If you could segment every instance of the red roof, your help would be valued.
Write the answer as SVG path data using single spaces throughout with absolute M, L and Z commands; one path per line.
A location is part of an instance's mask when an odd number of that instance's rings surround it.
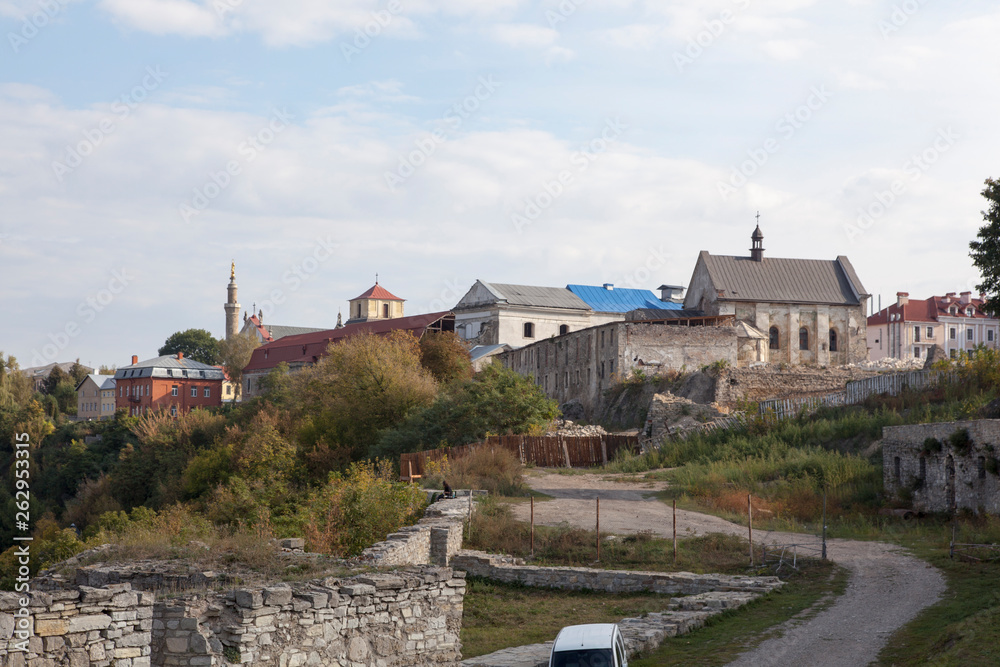
M 377 335 L 386 335 L 393 331 L 409 331 L 419 338 L 431 326 L 440 322 L 444 330 L 454 330 L 454 314 L 448 311 L 421 315 L 349 324 L 337 329 L 287 336 L 265 344 L 255 349 L 249 363 L 243 372 L 270 370 L 282 362 L 289 364 L 312 364 L 325 355 L 330 344 L 338 342 L 352 335 L 365 332 Z
M 893 304 L 866 319 L 868 326 L 886 324 L 890 314 L 901 314 L 899 321 L 908 322 L 937 322 L 939 316 L 952 317 L 966 317 L 974 319 L 988 319 L 992 317 L 983 311 L 984 300 L 979 298 L 970 298 L 968 303 L 964 303 L 952 293 L 944 296 L 934 296 L 925 300 L 917 300 L 911 299 L 904 305 Z M 972 315 L 966 315 L 966 310 L 969 306 L 974 309 Z M 949 313 L 952 307 L 956 307 L 956 314 Z
M 368 290 L 351 301 L 371 298 L 375 299 L 399 301 L 404 301 L 404 300 L 391 294 L 377 283 Z

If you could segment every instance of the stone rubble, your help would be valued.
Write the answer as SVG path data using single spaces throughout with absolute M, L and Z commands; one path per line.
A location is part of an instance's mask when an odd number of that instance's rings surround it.
M 555 435 L 585 437 L 594 437 L 609 434 L 601 425 L 581 425 L 567 419 L 556 419 L 553 424 L 545 435 Z

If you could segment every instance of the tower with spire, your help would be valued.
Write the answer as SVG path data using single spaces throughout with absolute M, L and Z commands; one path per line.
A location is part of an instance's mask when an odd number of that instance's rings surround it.
M 764 236 L 759 226 L 759 221 L 760 215 L 758 211 L 756 218 L 757 220 L 757 225 L 751 237 L 752 242 L 752 246 L 750 250 L 751 255 L 750 256 L 753 261 L 760 262 L 763 260 L 763 255 L 764 249 L 762 245 Z
M 239 333 L 239 318 L 240 306 L 237 300 L 237 284 L 235 280 L 235 260 L 231 265 L 231 275 L 227 290 L 228 294 L 227 302 L 224 306 L 226 317 L 226 339 L 230 339 Z

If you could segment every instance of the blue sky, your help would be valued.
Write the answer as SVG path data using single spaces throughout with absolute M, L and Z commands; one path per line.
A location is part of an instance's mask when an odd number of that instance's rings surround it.
M 915 298 L 972 288 L 978 280 L 966 250 L 981 223 L 983 180 L 997 176 L 1000 8 L 990 2 L 749 0 L 392 0 L 98 0 L 0 0 L 0 302 L 6 315 L 0 348 L 25 366 L 77 358 L 89 364 L 127 364 L 132 354 L 150 358 L 170 333 L 195 326 L 222 336 L 229 263 L 235 258 L 242 307 L 265 307 L 267 321 L 289 325 L 334 326 L 338 310 L 375 280 L 405 300 L 407 314 L 450 308 L 476 280 L 548 285 L 615 283 L 636 288 L 688 283 L 698 252 L 745 254 L 758 209 L 770 256 L 851 259 L 867 289 L 887 301 L 905 289 Z

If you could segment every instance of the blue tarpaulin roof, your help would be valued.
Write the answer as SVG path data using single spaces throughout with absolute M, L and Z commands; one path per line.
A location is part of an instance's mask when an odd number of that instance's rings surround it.
M 682 304 L 660 301 L 651 290 L 612 287 L 577 285 L 567 285 L 567 289 L 576 295 L 596 312 L 618 312 L 623 313 L 638 309 L 678 310 L 682 309 Z

